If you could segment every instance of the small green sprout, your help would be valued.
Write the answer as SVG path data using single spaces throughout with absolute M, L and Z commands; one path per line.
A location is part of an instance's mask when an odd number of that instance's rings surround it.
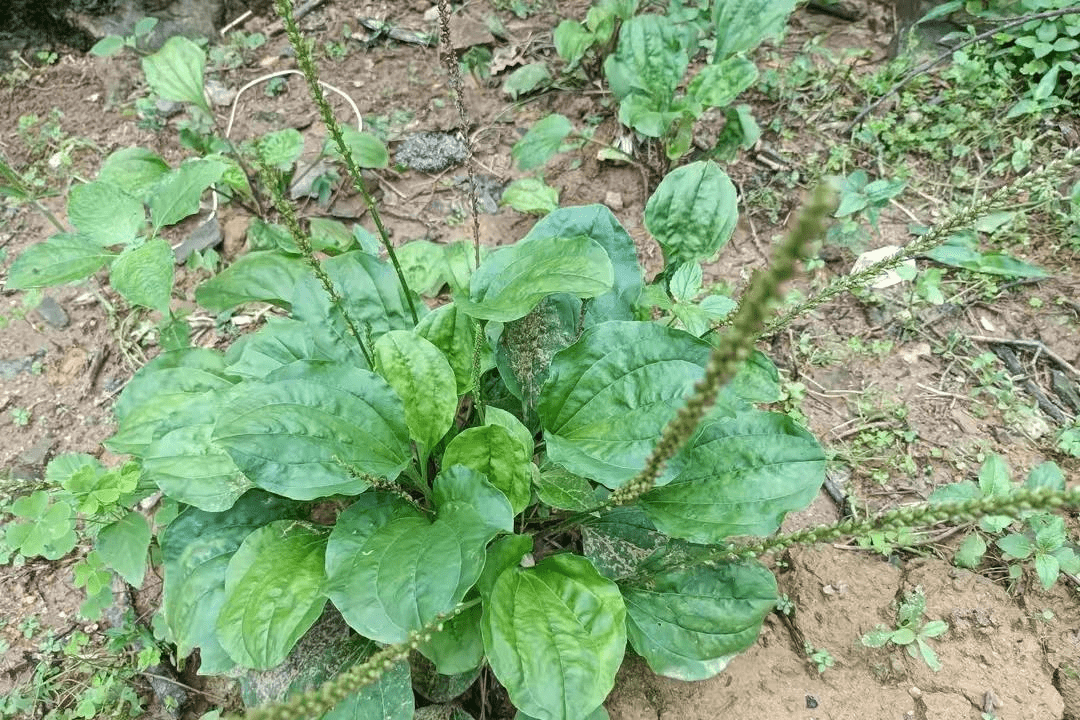
M 926 641 L 930 638 L 941 636 L 948 630 L 948 624 L 940 619 L 923 623 L 922 619 L 926 605 L 925 595 L 921 587 L 916 587 L 899 605 L 897 612 L 897 625 L 894 630 L 880 624 L 872 631 L 861 637 L 861 641 L 864 646 L 875 648 L 883 647 L 889 643 L 905 647 L 909 655 L 914 658 L 921 656 L 930 668 L 937 673 L 942 667 L 934 650 Z

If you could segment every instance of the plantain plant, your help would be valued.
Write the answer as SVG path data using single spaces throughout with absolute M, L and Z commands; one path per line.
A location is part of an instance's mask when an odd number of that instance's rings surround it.
M 152 523 L 165 581 L 156 626 L 181 660 L 198 651 L 199 673 L 239 676 L 250 717 L 413 718 L 414 689 L 466 688 L 487 665 L 524 718 L 555 720 L 598 718 L 629 644 L 659 674 L 691 681 L 714 676 L 751 643 L 778 600 L 775 577 L 755 556 L 772 549 L 870 528 L 853 524 L 745 544 L 736 539 L 772 535 L 788 512 L 807 506 L 824 480 L 825 453 L 812 435 L 786 415 L 758 409 L 782 396 L 775 366 L 752 347 L 805 246 L 820 235 L 831 205 L 817 194 L 767 270 L 755 277 L 722 333 L 683 312 L 654 317 L 657 296 L 688 305 L 698 293 L 694 269 L 724 247 L 737 221 L 734 186 L 718 165 L 707 161 L 681 166 L 666 177 L 646 206 L 645 225 L 661 247 L 674 284 L 646 285 L 632 238 L 611 211 L 600 205 L 558 208 L 512 245 L 439 264 L 432 283 L 450 285 L 453 301 L 430 308 L 411 286 L 369 199 L 384 248 L 343 246 L 319 261 L 314 228 L 300 225 L 265 154 L 257 163 L 282 221 L 289 271 L 263 271 L 241 261 L 202 287 L 196 298 L 220 312 L 255 299 L 274 302 L 284 312 L 222 352 L 178 343 L 138 371 L 116 401 L 117 432 L 105 445 L 131 459 L 124 471 L 139 478 L 121 494 L 130 505 L 160 490 L 165 498 Z M 309 43 L 299 35 L 287 0 L 276 3 L 334 145 L 359 190 L 363 187 L 352 146 L 321 96 Z M 141 531 L 123 535 L 91 570 L 141 578 L 152 537 Z M 882 519 L 884 527 L 1003 509 L 1004 499 L 990 498 Z M 104 472 L 84 472 L 68 457 L 50 465 L 56 482 L 92 497 Z M 1008 497 L 1008 503 L 1049 506 L 1078 498 L 1035 492 Z M 126 233 L 139 234 L 143 216 L 131 205 Z M 37 258 L 19 259 L 22 276 L 32 276 Z

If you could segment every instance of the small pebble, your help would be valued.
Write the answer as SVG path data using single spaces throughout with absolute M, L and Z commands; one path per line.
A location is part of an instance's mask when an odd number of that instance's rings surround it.
M 922 695 L 922 691 L 916 686 L 912 686 L 908 691 L 910 696 L 915 699 L 919 699 Z

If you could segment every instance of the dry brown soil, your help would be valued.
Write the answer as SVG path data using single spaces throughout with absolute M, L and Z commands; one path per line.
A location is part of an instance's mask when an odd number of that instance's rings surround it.
M 978 720 L 984 711 L 1004 720 L 1080 719 L 1080 595 L 1064 580 L 1047 593 L 1029 579 L 1007 587 L 998 567 L 976 575 L 948 563 L 953 536 L 889 558 L 851 543 L 798 549 L 774 562 L 781 587 L 797 608 L 791 623 L 771 614 L 757 643 L 714 679 L 689 684 L 655 676 L 630 653 L 607 705 L 613 720 L 798 719 Z M 1002 453 L 1018 478 L 1042 460 L 1055 459 L 1075 485 L 1079 463 L 1054 451 L 1050 434 L 981 398 L 971 399 L 978 380 L 940 350 L 951 333 L 1038 340 L 1074 365 L 1080 365 L 1076 309 L 1053 300 L 1078 297 L 1077 258 L 1034 244 L 1027 259 L 1051 269 L 1053 278 L 959 306 L 950 314 L 920 317 L 917 332 L 901 331 L 893 320 L 910 290 L 885 291 L 883 312 L 848 296 L 825 306 L 763 346 L 789 375 L 808 387 L 802 408 L 814 433 L 836 453 L 835 474 L 864 507 L 879 508 L 921 501 L 939 485 L 972 477 L 986 453 Z M 65 327 L 52 326 L 36 312 L 12 319 L 0 336 L 0 359 L 10 371 L 0 378 L 0 466 L 23 488 L 32 487 L 49 456 L 74 451 L 101 454 L 99 443 L 112 432 L 111 401 L 144 357 L 156 353 L 145 318 L 131 315 L 100 277 L 82 285 L 46 292 L 70 317 Z M 76 152 L 74 174 L 91 178 L 102 158 L 123 145 L 142 144 L 174 162 L 182 156 L 173 126 L 158 134 L 137 129 L 129 110 L 144 90 L 136 60 L 129 56 L 104 59 L 63 55 L 57 64 L 33 73 L 31 80 L 0 89 L 0 147 L 16 167 L 30 159 L 15 132 L 19 116 L 60 108 L 64 133 L 91 141 L 95 149 Z M 381 41 L 367 47 L 353 41 L 344 60 L 322 60 L 324 79 L 350 93 L 365 116 L 389 116 L 391 151 L 405 133 L 453 130 L 458 119 L 435 48 Z M 505 183 L 522 175 L 511 163 L 510 148 L 531 124 L 549 112 L 560 111 L 580 126 L 592 114 L 602 117 L 595 138 L 609 143 L 620 131 L 601 85 L 541 95 L 515 106 L 499 88 L 501 77 L 485 82 L 467 76 L 466 101 L 478 172 Z M 34 643 L 17 630 L 22 619 L 34 615 L 61 634 L 85 625 L 75 617 L 81 593 L 70 588 L 72 558 L 0 569 L 0 637 L 11 647 L 0 659 L 0 693 L 28 675 L 37 661 Z M 602 163 L 587 149 L 557 157 L 543 172 L 565 205 L 607 203 L 629 230 L 650 273 L 660 268 L 659 252 L 641 224 L 644 203 L 659 177 L 632 166 Z M 460 166 L 435 176 L 412 171 L 375 173 L 383 214 L 396 242 L 421 237 L 447 243 L 468 235 Z M 505 52 L 512 62 L 551 56 L 551 30 L 561 17 L 582 17 L 586 3 L 576 0 L 549 3 L 524 21 L 486 1 L 470 3 L 454 35 Z M 776 63 L 783 66 L 814 36 L 833 48 L 870 48 L 860 72 L 883 62 L 892 25 L 888 7 L 860 2 L 864 19 L 851 23 L 799 10 Z M 896 599 L 919 585 L 927 594 L 929 619 L 946 619 L 951 629 L 933 643 L 944 667 L 937 673 L 900 650 L 869 649 L 858 640 L 876 625 L 894 622 Z M 742 205 L 740 228 L 707 277 L 739 287 L 764 260 L 764 248 L 782 230 L 801 189 L 785 190 L 774 223 L 763 209 Z M 286 94 L 272 100 L 257 90 L 240 103 L 236 138 L 287 126 L 301 129 L 314 149 L 325 134 L 298 81 L 291 79 Z M 360 16 L 386 18 L 407 29 L 427 30 L 428 1 L 370 3 L 332 0 L 303 20 L 304 27 L 321 42 L 336 38 Z M 825 121 L 783 138 L 767 131 L 763 141 L 793 168 L 810 152 L 842 141 Z M 50 233 L 50 227 L 26 207 L 0 216 L 0 242 L 9 260 Z M 279 34 L 221 79 L 234 88 L 263 73 L 293 67 Z M 535 219 L 504 208 L 480 218 L 483 243 L 507 244 L 524 235 Z M 875 457 L 855 454 L 851 444 L 865 428 L 915 432 L 915 438 Z M 778 187 L 776 171 L 745 154 L 728 167 L 739 187 Z M 838 508 L 824 493 L 808 511 L 788 519 L 787 529 L 833 521 Z M 906 213 L 888 208 L 876 244 L 905 242 Z M 242 211 L 225 210 L 226 258 L 241 252 Z M 937 205 L 912 192 L 904 196 L 905 209 L 929 223 L 940 217 Z M 200 345 L 226 346 L 234 328 L 202 324 L 195 335 Z M 852 257 L 842 256 L 800 282 L 806 290 L 849 268 Z M 181 269 L 177 307 L 193 307 L 193 289 L 204 276 Z M 820 674 L 807 659 L 800 641 L 830 651 L 836 665 Z M 852 350 L 846 343 L 852 337 L 893 342 L 878 354 Z M 23 293 L 3 292 L 0 313 L 10 317 L 23 303 Z M 495 40 L 481 23 L 490 14 L 503 20 L 508 38 Z M 1021 353 L 1036 378 L 1044 377 L 1047 365 Z M 907 473 L 887 460 L 908 456 L 915 470 Z M 269 19 L 255 17 L 243 29 L 267 31 Z M 30 410 L 29 425 L 16 425 L 12 409 Z M 781 108 L 757 107 L 763 125 Z M 717 121 L 706 119 L 700 131 L 707 142 Z M 63 218 L 63 200 L 54 197 L 46 203 Z M 161 581 L 151 576 L 146 591 L 152 598 Z M 55 179 L 61 192 L 73 178 Z

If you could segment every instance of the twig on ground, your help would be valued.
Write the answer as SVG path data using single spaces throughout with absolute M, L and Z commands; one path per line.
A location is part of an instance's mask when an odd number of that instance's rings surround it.
M 1025 390 L 1036 400 L 1040 408 L 1050 417 L 1062 425 L 1069 423 L 1069 418 L 1054 404 L 1049 399 L 1023 368 L 1014 352 L 1003 343 L 996 343 L 992 351 L 1003 361 L 1010 373 L 1020 378 Z
M 1001 344 L 1025 347 L 1035 348 L 1038 353 L 1044 354 L 1059 365 L 1063 369 L 1072 374 L 1076 379 L 1080 381 L 1080 369 L 1078 369 L 1058 354 L 1039 341 L 1020 339 L 999 338 L 977 335 L 967 337 L 972 341 L 990 344 Z
M 309 0 L 296 8 L 293 14 L 294 19 L 298 21 L 307 14 L 318 7 L 323 4 L 327 0 Z M 268 32 L 269 36 L 273 37 L 285 31 L 284 23 L 279 20 L 272 29 Z

